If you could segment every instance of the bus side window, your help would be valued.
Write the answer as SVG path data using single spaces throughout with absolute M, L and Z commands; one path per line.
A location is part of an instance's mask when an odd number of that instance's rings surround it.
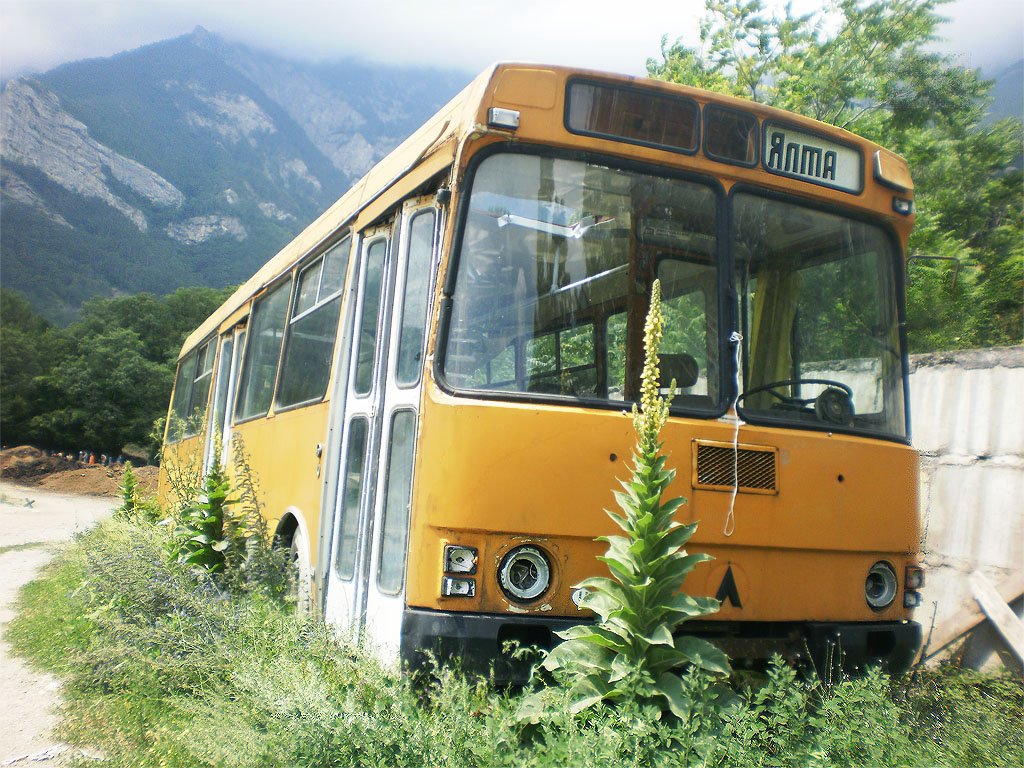
M 702 407 L 711 405 L 704 396 L 717 396 L 718 370 L 710 370 L 717 355 L 717 330 L 716 273 L 714 266 L 672 258 L 659 260 L 658 275 L 663 285 L 664 335 L 661 348 L 662 355 L 671 356 L 677 362 L 688 358 L 692 362 L 673 372 L 677 379 L 677 395 L 682 396 L 682 403 Z M 670 379 L 663 375 L 663 385 L 667 387 Z M 696 363 L 696 378 L 692 371 L 692 364 Z M 700 395 L 701 399 L 689 398 Z
M 627 324 L 625 311 L 607 317 L 605 330 L 607 369 L 607 399 L 621 401 L 625 399 L 625 360 Z
M 529 339 L 525 346 L 525 370 L 527 378 L 527 391 L 580 396 L 595 396 L 597 383 L 594 338 L 594 328 L 592 324 L 585 324 Z
M 182 439 L 198 435 L 204 428 L 213 367 L 215 348 L 210 340 L 196 350 L 190 353 L 180 363 L 177 371 L 171 416 L 171 423 L 168 433 L 168 442 L 176 442 Z
M 235 415 L 236 420 L 243 420 L 266 414 L 271 402 L 283 338 L 291 284 L 290 280 L 285 280 L 254 304 L 240 386 L 240 394 L 237 400 Z
M 189 413 L 189 406 L 195 375 L 197 360 L 197 354 L 194 350 L 179 362 L 175 384 L 170 417 L 170 423 L 167 433 L 167 442 L 172 443 L 181 440 L 185 431 L 185 423 Z
M 205 425 L 207 408 L 212 380 L 213 366 L 215 354 L 215 347 L 212 340 L 205 343 L 198 351 L 195 378 L 193 384 L 185 421 L 185 437 L 194 436 L 202 432 Z
M 342 265 L 348 254 L 350 240 L 347 238 L 299 272 L 292 316 L 289 322 L 276 401 L 276 406 L 281 408 L 321 400 L 326 391 L 340 313 Z

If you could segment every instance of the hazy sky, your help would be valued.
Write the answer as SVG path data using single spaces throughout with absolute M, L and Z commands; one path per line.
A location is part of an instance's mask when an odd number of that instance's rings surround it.
M 293 58 L 334 59 L 352 56 L 366 59 L 462 69 L 475 72 L 494 60 L 507 59 L 561 63 L 642 75 L 646 58 L 658 56 L 662 34 L 694 45 L 704 0 L 515 0 L 503 3 L 477 0 L 0 0 L 0 75 L 4 78 L 33 71 L 42 71 L 68 61 L 111 54 L 187 33 L 199 24 L 224 37 Z M 957 56 L 961 63 L 993 74 L 1024 56 L 1024 3 L 1019 0 L 956 0 L 942 10 L 950 20 L 941 30 L 940 49 Z M 821 7 L 821 0 L 794 0 L 797 10 Z M 767 5 L 782 8 L 783 0 L 767 0 Z

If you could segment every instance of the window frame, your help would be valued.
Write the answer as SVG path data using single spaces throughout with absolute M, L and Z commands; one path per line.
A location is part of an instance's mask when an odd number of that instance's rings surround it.
M 728 192 L 729 228 L 724 236 L 728 243 L 729 262 L 727 266 L 730 282 L 737 268 L 737 263 L 732 246 L 733 236 L 733 214 L 734 198 L 740 195 L 747 195 L 803 207 L 875 226 L 887 239 L 892 247 L 895 302 L 896 315 L 895 322 L 900 342 L 900 358 L 903 399 L 904 436 L 849 427 L 839 424 L 798 423 L 760 415 L 758 411 L 744 411 L 743 420 L 752 424 L 777 428 L 829 432 L 908 445 L 912 445 L 911 408 L 909 381 L 910 372 L 906 316 L 906 272 L 902 266 L 905 254 L 896 231 L 889 220 L 818 198 L 808 198 L 795 193 L 789 193 L 748 183 L 740 183 L 733 186 Z M 740 286 L 736 285 L 728 332 L 742 334 L 743 319 L 741 315 L 743 302 Z M 748 370 L 748 344 L 740 342 L 742 371 Z M 735 379 L 729 377 L 731 399 L 742 393 L 735 392 Z M 735 365 L 730 359 L 725 364 Z
M 715 229 L 716 247 L 713 257 L 717 266 L 716 289 L 719 293 L 718 310 L 719 401 L 714 409 L 671 406 L 672 415 L 711 420 L 725 415 L 731 406 L 734 382 L 728 373 L 733 354 L 728 338 L 733 328 L 733 312 L 728 290 L 732 267 L 728 250 L 730 225 L 728 213 L 729 197 L 720 179 L 707 173 L 591 151 L 567 150 L 552 146 L 520 142 L 513 144 L 494 144 L 480 150 L 470 159 L 463 177 L 462 192 L 458 200 L 450 249 L 442 289 L 439 320 L 434 347 L 432 374 L 440 390 L 454 397 L 501 402 L 522 402 L 620 411 L 637 400 L 617 400 L 503 390 L 471 389 L 455 386 L 448 381 L 444 369 L 452 318 L 453 298 L 462 252 L 463 239 L 470 208 L 470 201 L 477 170 L 484 161 L 497 154 L 517 154 L 598 164 L 620 171 L 650 175 L 658 178 L 683 181 L 705 187 L 711 192 L 715 205 Z
M 330 387 L 331 376 L 336 360 L 336 350 L 342 316 L 341 298 L 344 293 L 349 264 L 352 257 L 351 250 L 354 239 L 347 229 L 339 238 L 291 270 L 293 277 L 293 286 L 290 297 L 283 338 L 272 399 L 273 413 L 281 413 L 325 401 Z M 285 374 L 285 365 L 287 361 L 293 325 L 323 308 L 336 298 L 339 299 L 338 318 L 334 327 L 334 338 L 324 392 L 319 396 L 287 404 L 280 404 L 280 393 Z M 337 290 L 323 298 L 319 295 L 323 285 L 325 264 L 327 255 L 337 248 L 342 248 L 348 241 L 348 252 L 342 263 L 341 282 Z M 294 311 L 299 298 L 299 289 L 302 274 L 319 264 L 321 265 L 315 300 L 311 306 L 296 315 Z
M 568 78 L 565 89 L 563 127 L 570 134 L 597 138 L 631 145 L 647 147 L 686 156 L 697 155 L 702 145 L 703 124 L 701 103 L 689 96 L 633 86 L 625 83 L 608 81 L 592 77 L 577 77 Z M 694 107 L 694 134 L 692 147 L 688 148 L 629 138 L 623 135 L 611 134 L 574 128 L 570 124 L 572 86 L 577 84 L 581 84 L 607 88 L 649 97 L 654 96 Z
M 387 302 L 388 287 L 387 283 L 389 262 L 398 243 L 394 230 L 390 227 L 376 231 L 370 236 L 361 235 L 359 239 L 358 267 L 356 273 L 358 300 L 353 319 L 352 330 L 353 337 L 348 389 L 346 395 L 361 400 L 373 397 L 378 373 L 377 368 L 378 359 L 381 353 L 382 331 L 386 323 L 381 311 Z M 361 385 L 359 381 L 362 347 L 367 293 L 366 288 L 366 280 L 369 274 L 370 249 L 381 243 L 384 249 L 380 270 L 373 330 L 374 347 L 368 360 L 369 372 L 369 382 L 364 392 L 359 389 Z
M 395 288 L 396 300 L 400 298 L 400 306 L 392 309 L 393 321 L 397 323 L 398 342 L 395 350 L 394 383 L 397 388 L 403 390 L 415 389 L 422 383 L 425 367 L 425 353 L 429 339 L 430 323 L 436 277 L 436 268 L 439 245 L 439 224 L 442 220 L 440 211 L 435 205 L 427 205 L 413 211 L 408 220 L 406 239 L 408 243 L 405 255 L 404 273 L 402 277 L 402 285 Z M 417 374 L 415 379 L 411 381 L 404 380 L 400 377 L 407 305 L 409 301 L 409 278 L 412 252 L 414 241 L 412 231 L 417 220 L 428 214 L 432 217 L 431 238 L 431 247 L 427 265 L 423 299 L 424 303 L 422 334 L 419 346 L 420 361 L 416 368 Z
M 377 567 L 372 579 L 373 585 L 380 594 L 390 597 L 395 597 L 403 593 L 408 575 L 408 563 L 409 547 L 412 528 L 411 523 L 413 492 L 415 485 L 415 470 L 420 419 L 416 410 L 405 406 L 399 406 L 390 412 L 387 431 L 388 443 L 379 447 L 377 461 L 385 461 L 384 483 L 377 490 L 381 495 L 380 531 L 376 551 Z M 386 559 L 385 554 L 392 555 L 396 553 L 385 553 L 390 493 L 394 490 L 391 486 L 391 478 L 394 467 L 395 443 L 394 438 L 396 422 L 400 416 L 407 416 L 412 418 L 412 432 L 410 440 L 409 471 L 408 487 L 403 489 L 408 499 L 405 511 L 404 524 L 404 541 L 401 558 L 395 558 L 401 562 L 401 570 L 398 587 L 393 590 L 382 588 L 381 577 Z
M 761 152 L 762 134 L 760 121 L 755 113 L 718 104 L 705 104 L 703 111 L 703 133 L 702 150 L 704 155 L 713 161 L 744 168 L 757 168 L 761 159 Z M 715 112 L 723 114 L 750 118 L 753 124 L 751 133 L 754 143 L 753 159 L 747 163 L 711 152 L 708 148 L 708 141 L 712 133 L 709 129 L 708 123 Z
M 340 457 L 339 494 L 341 501 L 341 515 L 337 525 L 336 543 L 330 565 L 337 579 L 346 583 L 354 583 L 358 577 L 360 541 L 362 534 L 362 514 L 365 485 L 367 478 L 367 466 L 372 460 L 369 452 L 372 435 L 369 416 L 357 414 L 349 421 L 344 455 Z M 351 510 L 354 523 L 351 553 L 352 559 L 350 573 L 342 571 L 340 558 L 343 553 L 350 554 L 344 548 L 345 522 L 350 519 L 348 514 L 347 501 L 348 488 L 347 479 L 350 473 L 350 460 L 357 456 L 352 450 L 352 441 L 353 427 L 357 422 L 361 424 L 363 429 L 361 449 L 358 453 L 359 471 L 354 506 Z
M 246 318 L 246 338 L 239 369 L 239 379 L 236 386 L 235 400 L 232 411 L 232 425 L 237 425 L 267 417 L 273 410 L 285 338 L 288 326 L 288 314 L 296 284 L 294 268 L 269 284 L 261 293 L 250 301 L 249 312 Z M 267 299 L 288 282 L 289 286 L 282 340 L 278 348 L 275 371 L 272 381 L 272 388 L 267 408 L 261 412 L 243 417 L 238 414 L 238 408 L 243 400 L 245 391 L 248 385 L 252 362 L 255 312 L 259 304 Z
M 184 424 L 188 423 L 189 415 L 192 413 L 196 382 L 203 378 L 212 378 L 216 364 L 217 350 L 215 349 L 209 367 L 203 375 L 197 375 L 199 368 L 199 352 L 204 349 L 208 350 L 216 337 L 216 332 L 208 336 L 177 361 L 175 373 L 174 386 L 168 411 L 168 418 L 165 433 L 165 442 L 170 445 L 179 443 L 186 440 L 198 437 L 206 432 L 210 399 L 210 393 L 213 389 L 212 385 L 208 390 L 201 428 L 194 432 L 189 432 L 185 429 L 176 437 L 172 434 L 173 420 L 178 419 Z M 175 405 L 179 395 L 179 380 L 183 367 L 190 359 L 194 359 L 196 364 L 187 383 L 187 401 L 185 405 L 185 416 L 181 417 L 177 412 Z

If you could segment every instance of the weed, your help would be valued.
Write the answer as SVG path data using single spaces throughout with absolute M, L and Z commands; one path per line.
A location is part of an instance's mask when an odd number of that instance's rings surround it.
M 609 567 L 611 577 L 594 577 L 574 586 L 589 591 L 584 604 L 600 618 L 596 625 L 584 624 L 560 633 L 565 642 L 555 647 L 540 665 L 569 687 L 567 702 L 542 690 L 524 699 L 521 717 L 535 723 L 548 714 L 553 703 L 578 713 L 600 702 L 630 703 L 644 719 L 658 719 L 665 710 L 684 721 L 726 705 L 731 698 L 726 687 L 699 685 L 696 679 L 686 680 L 676 671 L 686 667 L 722 677 L 731 672 L 727 657 L 705 640 L 677 633 L 684 621 L 718 611 L 717 599 L 690 596 L 680 591 L 685 577 L 698 564 L 711 558 L 705 554 L 688 554 L 683 548 L 697 528 L 696 523 L 685 527 L 672 519 L 686 499 L 661 500 L 675 476 L 661 453 L 660 432 L 668 416 L 669 400 L 659 395 L 659 349 L 663 327 L 659 280 L 654 281 L 645 329 L 645 362 L 641 378 L 641 404 L 632 411 L 637 440 L 631 478 L 615 496 L 622 513 L 607 512 L 625 534 L 597 538 L 609 545 L 601 560 Z
M 153 497 L 144 494 L 136 476 L 131 462 L 126 462 L 124 466 L 124 474 L 119 490 L 122 501 L 122 505 L 114 511 L 114 516 L 134 520 L 145 520 L 151 522 L 156 522 L 162 517 L 162 511 L 157 502 Z
M 399 674 L 323 624 L 304 618 L 260 590 L 234 591 L 223 586 L 223 577 L 184 567 L 164 557 L 171 530 L 137 521 L 116 518 L 70 543 L 39 580 L 24 589 L 7 636 L 15 650 L 65 678 L 66 718 L 61 737 L 105 752 L 111 764 L 153 768 L 160 766 L 464 766 L 620 765 L 624 766 L 941 765 L 1020 765 L 1024 760 L 1021 681 L 943 668 L 892 682 L 879 673 L 826 685 L 800 677 L 779 659 L 720 716 L 711 717 L 710 678 L 694 669 L 680 676 L 687 700 L 694 702 L 691 718 L 654 720 L 632 703 L 586 709 L 584 716 L 572 713 L 567 689 L 552 688 L 562 698 L 537 725 L 525 726 L 516 718 L 522 696 L 468 680 L 449 666 L 436 669 L 417 691 Z

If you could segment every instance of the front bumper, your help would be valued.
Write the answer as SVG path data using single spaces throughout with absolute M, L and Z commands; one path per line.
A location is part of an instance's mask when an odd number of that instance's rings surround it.
M 685 633 L 707 639 L 722 648 L 737 665 L 758 665 L 776 653 L 795 663 L 810 663 L 826 680 L 838 669 L 854 674 L 876 664 L 893 675 L 903 673 L 910 665 L 921 643 L 921 626 L 914 622 L 878 622 L 856 623 L 830 622 L 695 622 L 685 624 Z M 403 616 L 401 638 L 401 660 L 411 670 L 423 669 L 431 656 L 443 662 L 456 662 L 466 673 L 489 675 L 499 684 L 524 684 L 529 678 L 532 661 L 513 658 L 504 648 L 509 641 L 549 650 L 562 641 L 555 634 L 582 623 L 577 619 L 546 617 L 459 613 L 407 608 Z

